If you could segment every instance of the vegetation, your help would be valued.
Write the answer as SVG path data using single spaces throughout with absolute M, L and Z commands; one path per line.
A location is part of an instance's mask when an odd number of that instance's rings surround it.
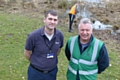
M 19 15 L 7 14 L 0 13 L 0 80 L 27 80 L 27 70 L 29 63 L 25 57 L 24 58 L 24 54 L 23 56 L 25 42 L 28 34 L 32 31 L 43 26 L 43 24 L 42 17 L 38 19 L 39 18 L 31 18 L 24 16 Z M 117 50 L 113 48 L 110 48 L 115 46 L 107 45 L 108 53 L 109 51 L 110 60 L 110 64 L 111 64 L 103 73 L 98 76 L 98 80 L 120 80 L 120 75 L 119 77 L 120 71 L 120 67 L 119 69 L 120 63 L 120 51 Z M 64 44 L 64 48 L 63 46 L 60 56 L 59 54 L 59 64 L 58 62 L 59 71 L 57 76 L 57 80 L 66 80 L 66 72 L 68 64 L 68 62 L 66 58 L 64 52 L 65 46 Z M 65 39 L 65 44 L 69 37 L 77 34 L 77 31 L 72 33 L 68 33 L 67 30 L 68 30 L 67 27 L 60 27 L 59 24 L 57 28 L 61 30 L 63 32 Z

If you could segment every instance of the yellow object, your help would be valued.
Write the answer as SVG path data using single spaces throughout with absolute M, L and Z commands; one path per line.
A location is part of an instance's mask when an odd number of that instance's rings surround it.
M 69 14 L 71 14 L 75 15 L 76 13 L 76 4 L 70 9 Z

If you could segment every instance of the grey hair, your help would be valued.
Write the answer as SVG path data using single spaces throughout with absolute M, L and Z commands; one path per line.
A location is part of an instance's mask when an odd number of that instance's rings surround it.
M 78 28 L 80 28 L 80 25 L 83 24 L 87 24 L 87 23 L 91 24 L 91 28 L 93 29 L 91 20 L 88 18 L 82 18 L 79 23 Z

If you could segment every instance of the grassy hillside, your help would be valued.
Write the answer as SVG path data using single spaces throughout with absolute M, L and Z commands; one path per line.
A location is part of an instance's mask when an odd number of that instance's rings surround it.
M 43 26 L 43 24 L 42 17 L 38 19 L 39 18 L 31 18 L 24 16 L 16 15 L 6 14 L 0 13 L 0 80 L 27 80 L 27 68 L 29 64 L 29 63 L 26 59 L 23 54 L 25 42 L 26 39 L 28 34 L 32 31 Z M 107 47 L 109 54 L 111 62 L 110 62 L 112 66 L 111 66 L 104 72 L 98 76 L 98 80 L 120 80 L 120 75 L 119 77 L 120 71 L 120 67 L 119 69 L 120 63 L 120 51 L 115 50 L 113 49 L 115 48 L 111 49 L 111 46 L 107 46 Z M 59 65 L 58 63 L 59 70 L 57 78 L 59 78 L 56 80 L 66 80 L 66 72 L 68 64 L 68 62 L 64 54 L 64 51 L 65 45 L 62 49 L 61 53 L 59 56 Z M 63 32 L 65 39 L 65 44 L 69 37 L 77 34 L 77 31 L 72 33 L 68 33 L 67 30 L 68 30 L 67 27 L 63 27 L 59 26 L 57 28 L 61 30 Z

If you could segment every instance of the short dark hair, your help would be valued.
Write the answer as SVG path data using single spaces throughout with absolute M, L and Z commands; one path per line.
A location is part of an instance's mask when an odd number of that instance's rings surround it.
M 47 17 L 49 13 L 52 15 L 57 16 L 58 16 L 58 15 L 57 11 L 53 10 L 48 10 L 47 12 L 46 10 L 45 17 Z

